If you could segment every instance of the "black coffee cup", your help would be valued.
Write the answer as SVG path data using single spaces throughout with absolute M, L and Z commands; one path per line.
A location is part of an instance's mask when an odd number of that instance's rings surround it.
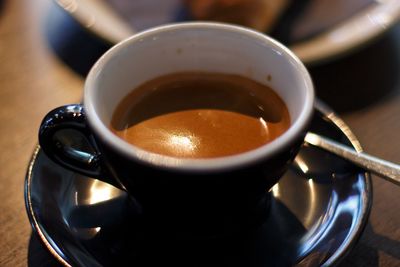
M 280 178 L 294 158 L 304 140 L 313 111 L 314 93 L 313 86 L 307 70 L 294 54 L 278 42 L 260 33 L 241 27 L 216 23 L 184 23 L 158 27 L 135 35 L 111 48 L 92 68 L 85 83 L 83 104 L 70 105 L 54 109 L 44 119 L 39 130 L 39 141 L 42 149 L 50 159 L 69 169 L 110 183 L 128 192 L 136 202 L 142 218 L 146 223 L 173 235 L 195 237 L 207 237 L 230 233 L 256 224 L 268 216 L 269 190 Z M 137 86 L 150 79 L 167 74 L 183 71 L 200 71 L 236 74 L 247 77 L 270 86 L 285 102 L 291 118 L 291 125 L 283 134 L 273 141 L 256 149 L 236 155 L 209 159 L 176 158 L 148 152 L 126 142 L 113 134 L 109 128 L 113 112 L 120 101 Z

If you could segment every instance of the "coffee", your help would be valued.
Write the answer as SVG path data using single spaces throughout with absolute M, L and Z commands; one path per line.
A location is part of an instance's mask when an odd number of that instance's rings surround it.
M 113 115 L 110 128 L 117 136 L 134 145 L 148 151 L 164 155 L 181 158 L 212 158 L 237 154 L 257 148 L 273 140 L 282 134 L 290 125 L 290 119 L 288 109 L 282 100 L 272 89 L 265 85 L 242 76 L 229 74 L 194 72 L 182 72 L 159 77 L 144 83 L 136 88 L 119 103 Z

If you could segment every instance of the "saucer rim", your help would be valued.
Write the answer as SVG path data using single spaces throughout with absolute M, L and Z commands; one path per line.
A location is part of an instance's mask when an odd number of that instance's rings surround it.
M 39 144 L 37 144 L 33 152 L 26 172 L 24 184 L 24 194 L 25 206 L 30 223 L 34 233 L 36 233 L 44 246 L 61 265 L 68 267 L 73 267 L 67 256 L 56 246 L 54 242 L 49 235 L 46 238 L 45 230 L 39 225 L 33 208 L 31 196 L 31 182 L 33 174 L 33 169 L 38 155 L 41 149 Z M 360 238 L 367 224 L 372 205 L 372 182 L 370 172 L 364 172 L 366 190 L 361 194 L 365 204 L 363 209 L 361 210 L 359 223 L 355 226 L 348 239 L 342 242 L 336 252 L 326 259 L 322 266 L 327 266 L 338 265 L 352 250 Z M 314 107 L 316 111 L 318 111 L 340 130 L 346 137 L 357 152 L 362 152 L 363 150 L 359 141 L 349 127 L 331 108 L 321 101 L 316 99 Z M 300 262 L 308 256 L 307 253 L 300 261 Z

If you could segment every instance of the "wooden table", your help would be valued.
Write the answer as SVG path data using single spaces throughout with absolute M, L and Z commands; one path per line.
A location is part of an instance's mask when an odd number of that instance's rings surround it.
M 23 193 L 24 176 L 31 153 L 37 141 L 37 130 L 43 116 L 51 109 L 60 105 L 79 101 L 82 93 L 83 78 L 64 65 L 47 47 L 41 31 L 45 1 L 16 0 L 0 1 L 0 146 L 1 150 L 0 159 L 0 266 L 58 266 L 57 262 L 48 253 L 32 233 L 25 209 Z M 339 112 L 355 133 L 367 152 L 392 161 L 400 163 L 400 26 L 397 26 L 378 41 L 349 57 L 326 66 L 311 69 L 319 95 Z M 359 243 L 341 266 L 400 266 L 400 188 L 373 176 L 374 195 L 373 206 L 369 223 Z

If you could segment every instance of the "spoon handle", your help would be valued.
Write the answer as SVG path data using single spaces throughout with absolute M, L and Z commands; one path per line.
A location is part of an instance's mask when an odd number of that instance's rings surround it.
M 387 161 L 378 158 L 367 154 L 362 152 L 357 152 L 349 147 L 340 143 L 325 137 L 319 135 L 314 133 L 307 133 L 305 140 L 307 143 L 320 148 L 337 155 L 343 158 L 348 160 L 362 168 L 382 177 L 383 178 L 397 185 L 400 185 L 400 165 Z

